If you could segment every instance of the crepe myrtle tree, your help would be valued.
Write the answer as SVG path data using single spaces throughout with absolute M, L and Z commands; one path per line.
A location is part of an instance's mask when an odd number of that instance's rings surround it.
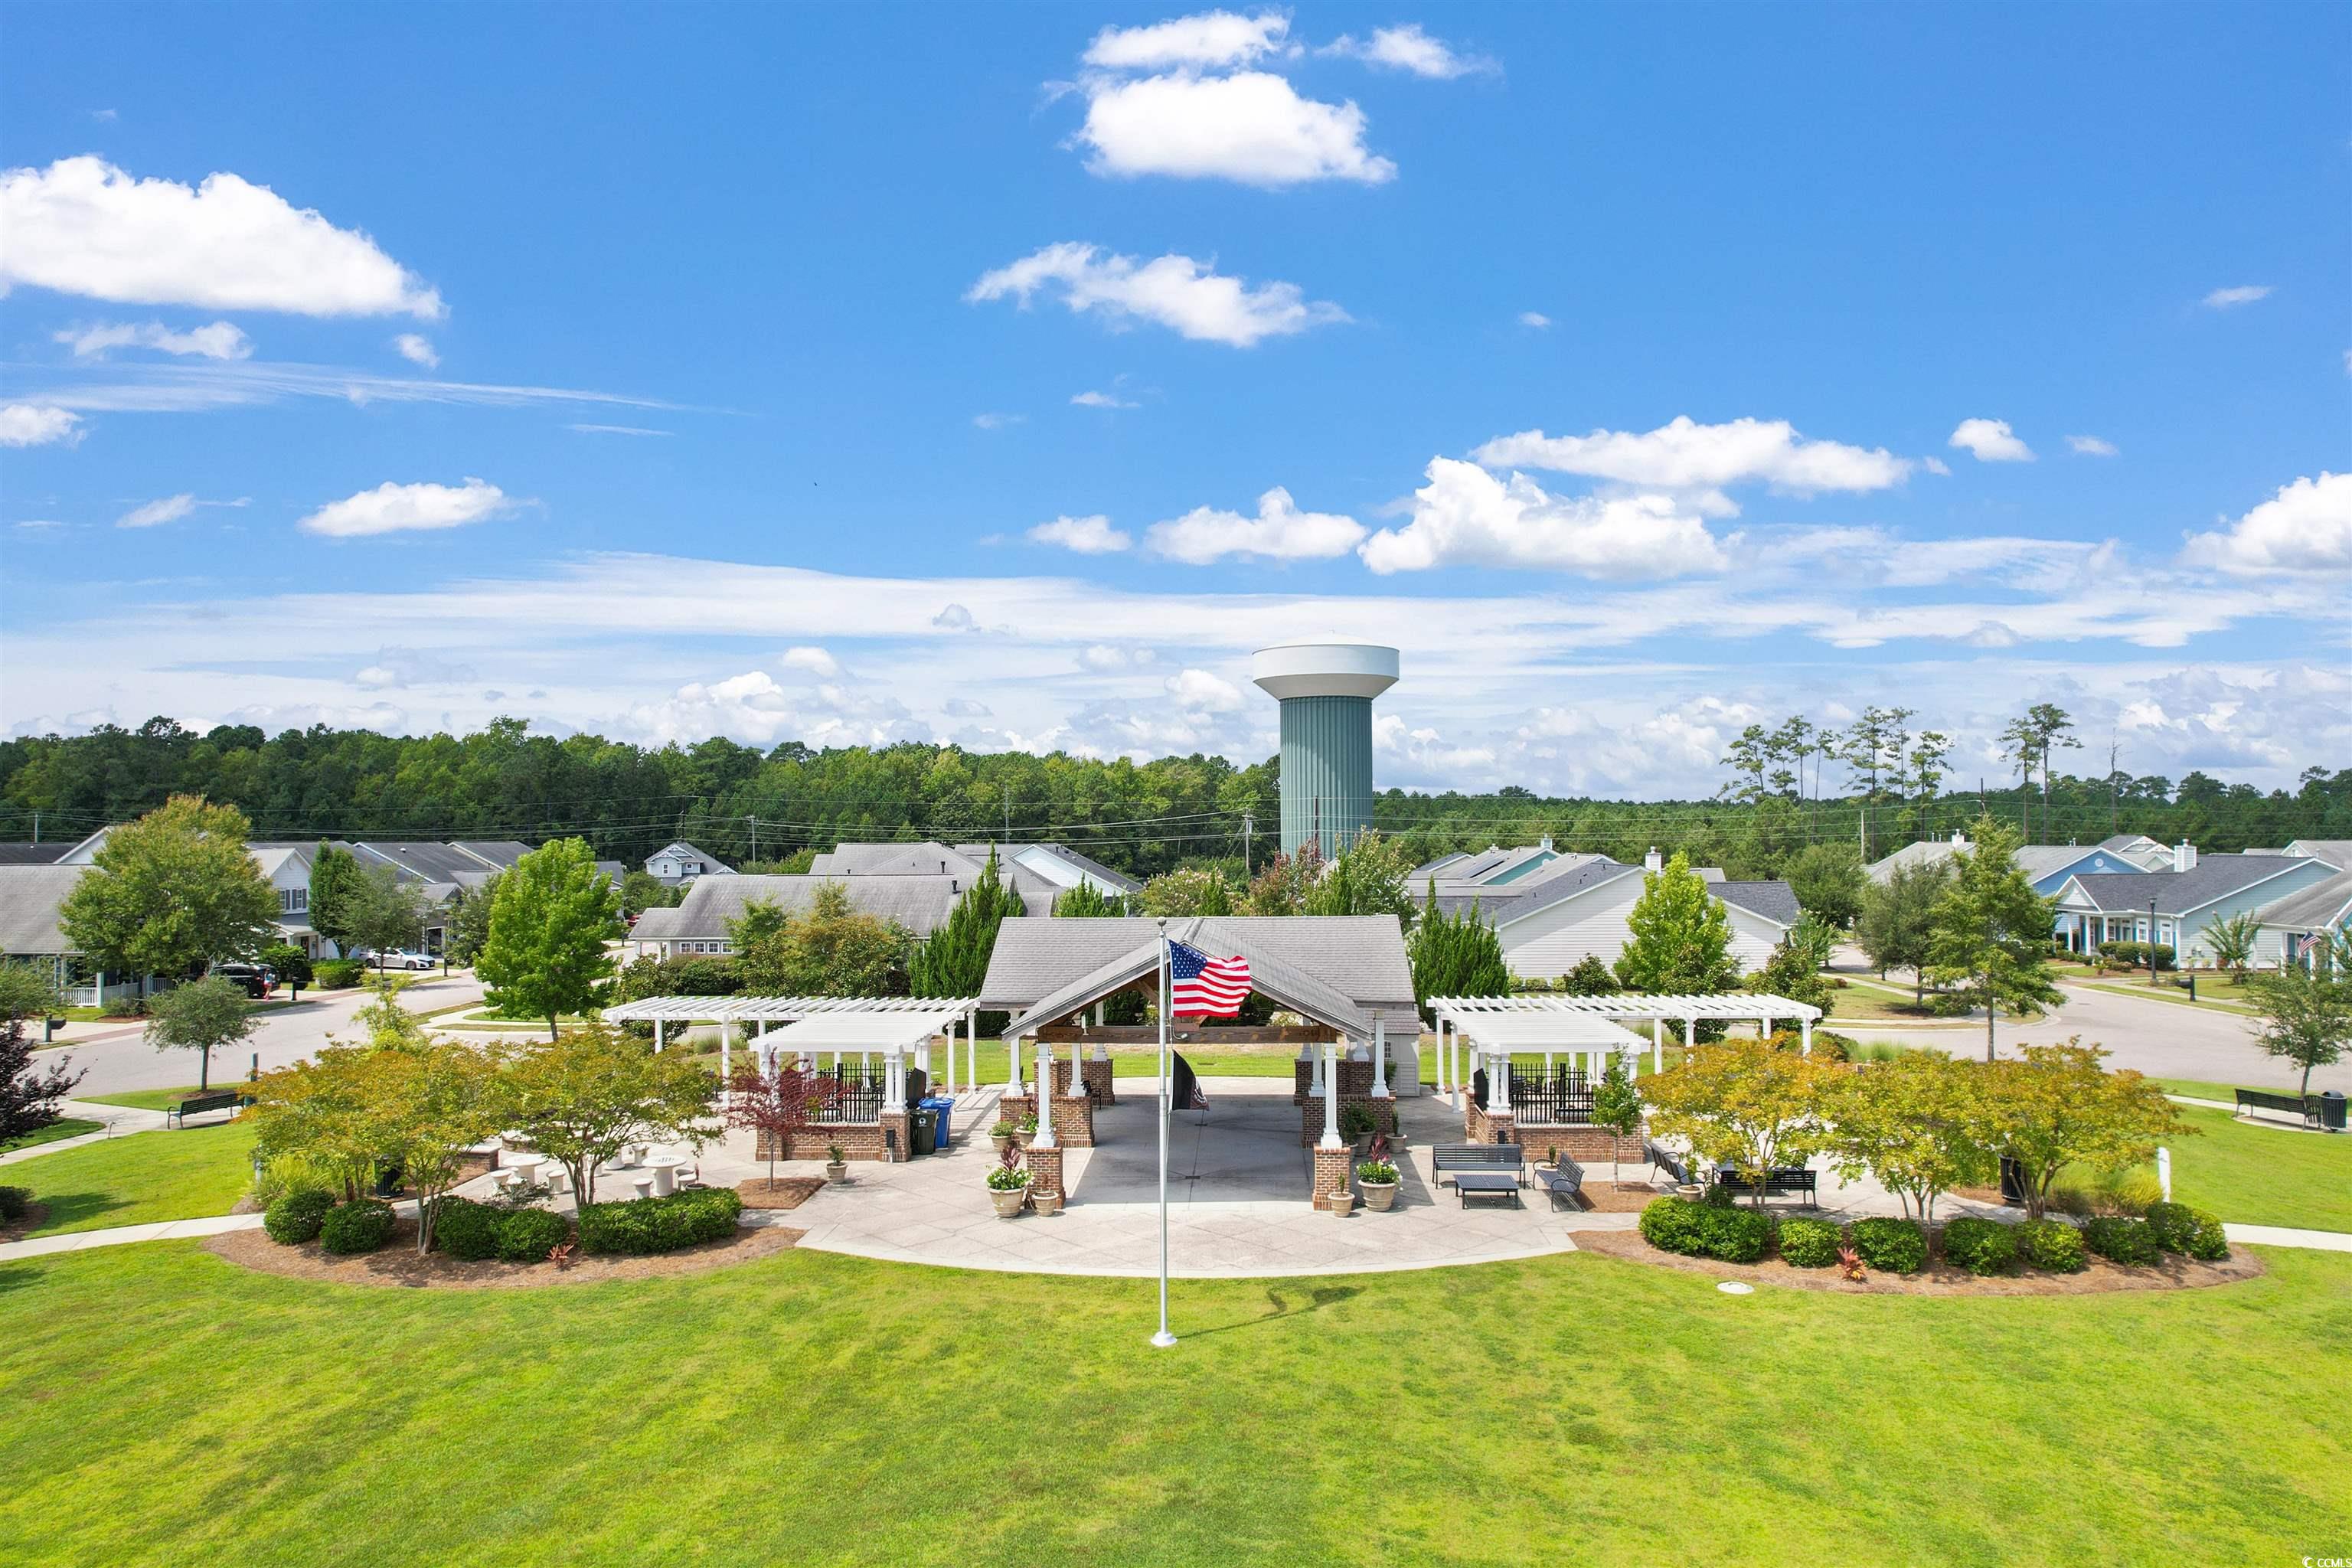
M 767 1141 L 770 1189 L 775 1185 L 775 1166 L 780 1151 L 787 1147 L 793 1134 L 814 1124 L 837 1094 L 838 1083 L 826 1076 L 803 1071 L 796 1059 L 778 1059 L 771 1071 L 753 1058 L 737 1066 L 721 1112 L 728 1128 L 751 1131 Z
M 1802 1163 L 1827 1145 L 1830 1131 L 1824 1116 L 1834 1080 L 1849 1069 L 1823 1058 L 1779 1049 L 1767 1040 L 1744 1037 L 1695 1048 L 1677 1065 L 1643 1080 L 1653 1131 L 1682 1138 L 1709 1163 L 1732 1166 L 1754 1186 L 1756 1203 L 1762 1204 L 1763 1178 L 1773 1169 Z
M 2031 1218 L 2042 1218 L 2056 1179 L 2068 1166 L 2080 1163 L 2104 1173 L 2122 1170 L 2151 1160 L 2160 1141 L 2198 1131 L 2184 1122 L 2159 1086 L 2136 1071 L 2103 1069 L 2104 1049 L 2080 1046 L 2078 1036 L 2063 1045 L 2020 1047 L 2018 1058 L 1977 1065 L 1972 1072 L 1990 1143 L 2016 1164 Z
M 534 1041 L 508 1050 L 501 1077 L 505 1126 L 527 1129 L 541 1151 L 566 1168 L 582 1207 L 593 1205 L 596 1173 L 630 1144 L 656 1141 L 687 1143 L 698 1150 L 719 1131 L 711 1121 L 713 1076 L 691 1057 L 680 1052 L 656 1053 L 649 1045 L 598 1023 L 559 1030 L 549 1041 Z
M 58 1105 L 79 1081 L 87 1069 L 72 1070 L 70 1056 L 61 1057 L 36 1071 L 34 1065 L 35 1047 L 19 1014 L 0 1020 L 0 1145 L 20 1135 L 51 1125 L 59 1119 Z

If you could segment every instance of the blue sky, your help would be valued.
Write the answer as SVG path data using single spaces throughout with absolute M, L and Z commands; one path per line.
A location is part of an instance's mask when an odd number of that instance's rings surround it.
M 1103 753 L 1270 752 L 1273 705 L 1246 687 L 1251 647 L 1323 633 L 1397 642 L 1407 678 L 1381 706 L 1383 783 L 1706 795 L 1723 743 L 1747 721 L 1898 702 L 1962 736 L 1961 770 L 1999 773 L 1990 737 L 2024 702 L 2057 700 L 2134 773 L 2208 770 L 2268 785 L 2352 754 L 2348 13 L 2340 7 L 1320 7 L 1225 13 L 1099 7 L 13 7 L 2 55 L 0 724 L 13 733 L 144 720 L 469 729 L 499 713 L 637 739 L 942 740 Z

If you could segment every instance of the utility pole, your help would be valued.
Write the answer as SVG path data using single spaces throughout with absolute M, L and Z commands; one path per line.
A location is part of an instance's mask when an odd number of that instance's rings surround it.
M 749 816 L 751 841 L 751 862 L 756 866 L 760 862 L 758 833 L 758 819 L 755 814 Z
M 2110 784 L 2111 812 L 2110 835 L 2119 832 L 2118 824 L 2116 775 L 2119 747 L 2111 731 L 2110 763 L 2108 780 Z
M 1244 883 L 1248 880 L 1250 873 L 1251 849 L 1251 840 L 1254 825 L 1253 814 L 1245 809 L 1244 815 Z
M 1010 835 L 1011 793 L 1009 784 L 1004 787 L 1004 839 L 1008 846 L 1011 841 Z

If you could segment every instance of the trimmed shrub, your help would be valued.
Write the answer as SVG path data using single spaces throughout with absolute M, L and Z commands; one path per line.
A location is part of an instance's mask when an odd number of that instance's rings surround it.
M 1946 1260 L 1979 1277 L 2011 1273 L 2015 1266 L 2018 1249 L 2016 1238 L 2010 1225 L 1987 1218 L 1964 1215 L 1946 1224 L 1941 1234 L 1942 1253 Z
M 2108 941 L 2100 943 L 2097 951 L 2105 966 L 2146 971 L 2149 959 L 2149 944 L 2137 941 Z M 2157 968 L 2159 973 L 2174 970 L 2176 955 L 2172 943 L 2158 943 L 2155 948 Z
M 579 1222 L 580 1243 L 584 1251 L 596 1254 L 652 1254 L 724 1238 L 732 1234 L 742 1205 L 739 1194 L 730 1188 L 711 1188 L 657 1197 L 597 1204 L 582 1211 Z
M 571 1229 L 561 1215 L 541 1208 L 523 1208 L 506 1213 L 498 1222 L 497 1248 L 499 1258 L 510 1262 L 528 1263 L 546 1260 L 551 1249 L 566 1242 Z
M 1829 1267 L 1836 1262 L 1842 1240 L 1841 1229 L 1835 1223 L 1823 1219 L 1798 1216 L 1781 1221 L 1779 1230 L 1779 1246 L 1781 1258 L 1792 1267 L 1811 1268 Z
M 312 975 L 313 984 L 317 989 L 341 989 L 358 985 L 366 972 L 366 966 L 362 961 L 350 959 L 320 960 L 313 965 Z
M 1919 1226 L 1909 1218 L 1874 1217 L 1859 1221 L 1853 1226 L 1853 1244 L 1858 1257 L 1867 1265 L 1891 1273 L 1910 1274 L 1924 1267 L 1927 1254 L 1927 1237 Z
M 2082 1230 L 2061 1220 L 2027 1220 L 2016 1227 L 2018 1247 L 2027 1264 L 2050 1272 L 2069 1273 L 2081 1271 L 2086 1265 L 2085 1247 Z
M 457 1196 L 443 1198 L 436 1213 L 434 1248 L 463 1261 L 485 1260 L 497 1256 L 502 1211 L 489 1205 Z
M 2165 1252 L 2183 1255 L 2203 1261 L 2219 1261 L 2228 1257 L 2227 1238 L 2218 1216 L 2182 1204 L 2159 1202 L 2148 1207 L 2145 1220 L 2158 1247 Z
M 1757 1211 L 1705 1204 L 1679 1197 L 1659 1198 L 1643 1211 L 1640 1226 L 1645 1240 L 1663 1250 L 1743 1263 L 1759 1260 L 1771 1240 L 1770 1218 Z
M 320 1237 L 323 1250 L 339 1255 L 355 1255 L 372 1252 L 381 1247 L 390 1236 L 395 1216 L 390 1205 L 374 1199 L 362 1199 L 336 1205 L 327 1211 L 320 1225 Z
M 264 1213 L 264 1229 L 271 1240 L 280 1245 L 298 1245 L 320 1237 L 325 1215 L 337 1205 L 333 1193 L 315 1188 L 289 1192 L 269 1204 Z
M 0 1185 L 0 1220 L 13 1221 L 23 1217 L 26 1211 L 32 1196 L 30 1189 L 11 1185 Z
M 2151 1266 L 2160 1261 L 2162 1251 L 2154 1232 L 2146 1221 L 2116 1216 L 2097 1216 L 2087 1222 L 2084 1228 L 2084 1242 L 2090 1251 L 2121 1265 L 2136 1267 Z

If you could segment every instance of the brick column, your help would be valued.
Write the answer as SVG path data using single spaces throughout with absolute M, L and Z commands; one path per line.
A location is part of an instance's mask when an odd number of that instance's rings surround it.
M 911 1156 L 909 1115 L 902 1110 L 883 1111 L 878 1118 L 884 1157 L 904 1161 Z
M 1063 1153 L 1060 1148 L 1041 1149 L 1032 1145 L 1025 1157 L 1031 1177 L 1029 1191 L 1033 1194 L 1046 1194 L 1067 1201 L 1063 1184 Z
M 1353 1154 L 1349 1148 L 1328 1149 L 1318 1147 L 1314 1151 L 1312 1205 L 1317 1211 L 1328 1212 L 1331 1206 L 1327 1200 L 1328 1194 L 1349 1189 L 1350 1163 Z

